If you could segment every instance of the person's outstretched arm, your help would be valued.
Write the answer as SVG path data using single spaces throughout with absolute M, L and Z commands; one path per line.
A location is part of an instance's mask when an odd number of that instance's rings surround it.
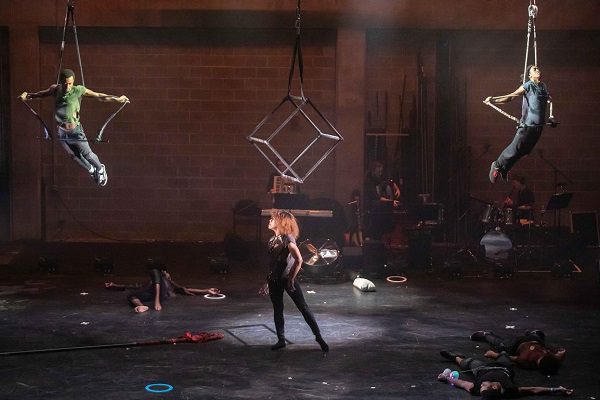
M 140 287 L 141 286 L 137 283 L 132 285 L 115 283 L 111 281 L 107 281 L 109 282 L 105 282 L 105 288 L 107 289 L 122 290 L 136 289 Z
M 566 388 L 562 386 L 557 387 L 518 387 L 519 393 L 522 393 L 535 395 L 552 394 L 568 396 L 573 393 L 573 389 Z
M 515 98 L 523 96 L 525 94 L 525 90 L 523 86 L 520 86 L 518 89 L 511 93 L 506 95 L 498 96 L 491 96 L 487 97 L 484 101 L 484 103 L 501 104 L 503 104 L 511 101 Z
M 86 88 L 86 90 L 83 96 L 96 98 L 97 100 L 107 102 L 115 102 L 124 103 L 130 101 L 127 97 L 123 95 L 119 96 L 104 94 L 105 93 L 96 92 Z
M 460 379 L 450 379 L 449 375 L 445 375 L 444 373 L 440 373 L 438 376 L 438 380 L 442 382 L 450 383 L 454 386 L 458 388 L 462 389 L 470 393 L 474 387 L 474 383 L 472 382 Z
M 37 98 L 47 97 L 53 94 L 54 94 L 55 91 L 58 85 L 54 84 L 55 85 L 51 85 L 48 89 L 43 90 L 33 93 L 23 92 L 19 97 L 20 99 L 24 101 Z
M 203 289 L 193 288 L 189 288 L 183 287 L 185 288 L 182 288 L 183 293 L 187 295 L 206 294 L 210 294 L 214 295 L 220 293 L 220 290 L 216 288 L 209 288 Z

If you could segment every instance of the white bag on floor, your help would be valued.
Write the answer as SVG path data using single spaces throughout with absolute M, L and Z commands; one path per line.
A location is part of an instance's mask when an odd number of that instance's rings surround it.
M 360 290 L 364 292 L 372 292 L 376 291 L 376 287 L 375 287 L 374 283 L 364 278 L 357 277 L 353 282 L 353 286 Z

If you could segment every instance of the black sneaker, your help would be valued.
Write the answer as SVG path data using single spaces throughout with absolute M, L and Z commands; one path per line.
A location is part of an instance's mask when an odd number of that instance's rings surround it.
M 485 335 L 491 333 L 487 331 L 477 331 L 472 334 L 471 333 L 470 340 L 473 341 L 482 342 L 486 342 L 485 337 Z
M 317 341 L 320 346 L 323 353 L 328 353 L 329 351 L 329 347 L 328 345 L 321 336 L 317 336 L 315 340 Z
M 282 348 L 286 347 L 286 343 L 284 339 L 279 339 L 278 342 L 271 346 L 271 350 L 278 350 Z
M 543 340 L 545 339 L 545 335 L 543 331 L 536 329 L 534 330 L 528 331 L 527 330 L 526 335 L 528 335 L 536 336 Z
M 465 358 L 466 358 L 464 355 L 450 351 L 446 350 L 442 350 L 441 352 L 440 350 L 440 355 L 445 358 L 452 361 L 455 361 L 456 357 Z

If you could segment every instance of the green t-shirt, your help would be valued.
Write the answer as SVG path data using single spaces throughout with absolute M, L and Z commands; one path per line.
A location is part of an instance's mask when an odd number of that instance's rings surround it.
M 65 93 L 63 91 L 62 86 L 58 85 L 55 94 L 55 120 L 59 123 L 75 123 L 79 124 L 79 114 L 81 103 L 81 99 L 87 89 L 81 85 L 74 85 L 71 90 Z

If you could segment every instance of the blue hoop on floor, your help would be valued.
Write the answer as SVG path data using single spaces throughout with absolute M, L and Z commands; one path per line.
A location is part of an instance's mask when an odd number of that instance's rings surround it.
M 153 384 L 148 384 L 145 388 L 146 391 L 154 393 L 164 393 L 169 392 L 173 390 L 173 386 L 169 384 L 161 383 L 155 383 Z M 153 389 L 153 387 L 164 387 L 164 389 Z

